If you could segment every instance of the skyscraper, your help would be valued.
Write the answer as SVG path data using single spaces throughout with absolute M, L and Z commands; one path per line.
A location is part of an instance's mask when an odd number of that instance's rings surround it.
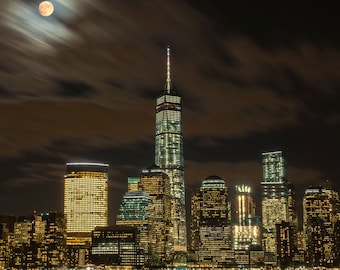
M 154 264 L 158 263 L 158 265 L 164 264 L 167 262 L 169 262 L 173 243 L 172 236 L 169 232 L 171 225 L 170 215 L 171 213 L 170 188 L 170 184 L 168 175 L 163 172 L 158 166 L 153 165 L 143 170 L 140 176 L 140 185 L 143 191 L 147 192 L 153 202 L 154 210 L 154 237 L 156 242 L 155 249 L 153 252 L 154 260 Z
M 192 217 L 191 232 L 191 249 L 197 256 L 197 260 L 200 262 L 222 264 L 228 262 L 228 252 L 225 250 L 231 250 L 231 236 L 230 213 L 230 204 L 228 201 L 228 191 L 224 180 L 217 176 L 210 176 L 202 182 L 201 187 L 196 190 L 192 197 L 191 210 Z
M 303 219 L 306 248 L 307 252 L 306 257 L 307 265 L 315 267 L 331 267 L 336 259 L 336 255 L 338 247 L 335 244 L 335 239 L 334 230 L 336 222 L 340 219 L 339 202 L 340 204 L 339 193 L 332 189 L 320 186 L 312 186 L 305 190 L 305 194 L 303 200 Z
M 132 191 L 126 192 L 120 205 L 119 212 L 117 216 L 116 225 L 121 226 L 128 226 L 137 228 L 137 234 L 138 242 L 143 250 L 145 257 L 145 263 L 149 264 L 152 256 L 156 240 L 154 236 L 154 229 L 153 225 L 154 221 L 154 206 L 149 194 L 143 191 L 139 190 L 140 191 Z
M 290 224 L 294 226 L 296 233 L 298 229 L 298 217 L 296 208 L 295 193 L 295 187 L 292 183 L 288 181 L 287 189 L 288 193 L 288 220 L 290 223 Z
M 262 154 L 263 176 L 263 181 L 261 182 L 262 190 L 262 214 L 263 236 L 263 244 L 266 254 L 266 262 L 276 264 L 276 224 L 280 223 L 283 221 L 288 222 L 288 195 L 287 166 L 282 151 L 266 152 Z
M 242 184 L 240 185 L 236 185 L 236 197 L 235 222 L 233 226 L 233 248 L 236 250 L 248 250 L 250 245 L 260 245 L 260 230 L 259 225 L 255 217 L 255 204 L 250 194 L 251 188 L 246 185 Z
M 276 224 L 277 254 L 278 262 L 279 266 L 283 269 L 287 269 L 287 267 L 292 266 L 293 266 L 293 260 L 297 250 L 296 243 L 297 243 L 296 238 L 296 234 L 295 225 L 293 225 L 289 222 L 282 221 L 281 223 Z
M 98 163 L 67 163 L 67 173 L 64 179 L 64 213 L 66 221 L 67 244 L 78 244 L 82 242 L 81 238 L 86 241 L 91 241 L 91 231 L 97 226 L 108 226 L 108 164 Z
M 184 170 L 183 147 L 183 139 L 181 113 L 182 108 L 181 103 L 181 98 L 172 88 L 170 74 L 170 47 L 167 47 L 167 72 L 165 88 L 157 99 L 156 112 L 155 137 L 155 164 L 161 168 L 170 178 L 171 212 L 171 221 L 172 225 L 171 230 L 171 235 L 173 235 L 173 242 L 174 251 L 186 250 L 187 243 L 186 236 L 186 224 L 185 201 Z

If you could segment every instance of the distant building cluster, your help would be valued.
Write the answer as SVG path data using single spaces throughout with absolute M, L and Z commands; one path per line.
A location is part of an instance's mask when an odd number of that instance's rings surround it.
M 0 216 L 0 269 L 55 269 L 60 268 L 113 269 L 158 269 L 186 267 L 192 269 L 222 269 L 226 268 L 265 269 L 278 268 L 282 269 L 303 267 L 316 269 L 340 267 L 340 202 L 339 193 L 328 183 L 307 188 L 302 199 L 303 209 L 303 223 L 299 225 L 296 209 L 296 202 L 294 186 L 287 178 L 287 164 L 282 151 L 277 151 L 262 153 L 261 214 L 256 216 L 256 205 L 253 199 L 251 187 L 245 183 L 236 185 L 231 191 L 225 180 L 215 175 L 205 178 L 197 189 L 190 195 L 190 218 L 187 219 L 185 195 L 182 124 L 181 115 L 181 97 L 171 88 L 170 71 L 170 49 L 167 47 L 167 73 L 165 89 L 157 99 L 155 137 L 155 163 L 141 171 L 139 176 L 128 178 L 127 192 L 123 196 L 114 225 L 109 226 L 108 217 L 109 208 L 108 197 L 109 165 L 104 163 L 67 163 L 64 181 L 64 208 L 62 213 L 51 212 L 22 217 Z

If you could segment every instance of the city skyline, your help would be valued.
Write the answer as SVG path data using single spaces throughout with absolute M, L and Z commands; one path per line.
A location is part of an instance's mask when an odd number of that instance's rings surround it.
M 231 190 L 237 183 L 251 185 L 258 203 L 262 178 L 261 152 L 282 150 L 287 157 L 288 178 L 297 188 L 298 199 L 308 186 L 330 179 L 339 191 L 339 175 L 337 161 L 340 113 L 337 104 L 340 83 L 337 77 L 340 63 L 339 41 L 336 35 L 336 10 L 327 5 L 292 7 L 287 4 L 278 11 L 272 6 L 227 4 L 189 1 L 175 2 L 137 1 L 133 4 L 84 1 L 80 4 L 62 0 L 54 1 L 55 13 L 49 19 L 39 16 L 36 4 L 40 1 L 4 1 L 0 17 L 2 39 L 0 43 L 0 111 L 0 163 L 3 173 L 0 182 L 0 214 L 29 214 L 36 211 L 62 210 L 63 180 L 66 162 L 104 162 L 110 164 L 109 179 L 109 201 L 111 213 L 109 223 L 113 223 L 120 202 L 127 189 L 127 178 L 139 175 L 141 171 L 154 162 L 154 117 L 155 101 L 166 77 L 164 50 L 169 43 L 172 49 L 172 80 L 175 89 L 183 98 L 183 124 L 186 194 L 189 199 L 192 191 L 209 175 L 217 175 L 226 180 L 226 184 Z

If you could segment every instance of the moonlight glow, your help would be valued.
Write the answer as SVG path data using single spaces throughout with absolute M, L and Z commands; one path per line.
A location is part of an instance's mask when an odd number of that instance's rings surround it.
M 54 9 L 54 8 L 53 4 L 49 1 L 44 1 L 40 3 L 39 7 L 39 11 L 41 15 L 46 17 L 49 16 L 53 13 Z

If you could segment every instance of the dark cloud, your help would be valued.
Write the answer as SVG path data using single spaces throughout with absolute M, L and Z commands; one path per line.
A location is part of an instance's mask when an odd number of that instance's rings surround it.
M 287 154 L 290 176 L 302 192 L 304 183 L 315 183 L 326 178 L 336 179 L 340 177 L 337 168 L 337 161 L 340 116 L 338 107 L 340 58 L 339 39 L 337 35 L 337 14 L 330 4 L 313 4 L 308 5 L 284 3 L 279 4 L 243 3 L 219 1 L 121 1 L 87 0 L 77 1 L 55 0 L 55 14 L 45 19 L 37 11 L 37 1 L 4 0 L 0 14 L 0 158 L 2 173 L 0 198 L 4 205 L 12 205 L 7 211 L 30 211 L 29 204 L 20 210 L 20 205 L 28 199 L 27 189 L 36 194 L 45 190 L 44 194 L 32 201 L 32 208 L 61 208 L 62 179 L 66 162 L 77 160 L 110 162 L 110 187 L 113 208 L 117 209 L 120 197 L 126 190 L 127 176 L 138 176 L 139 171 L 153 162 L 155 107 L 156 99 L 165 82 L 165 46 L 171 44 L 171 75 L 173 86 L 183 97 L 183 113 L 185 172 L 188 190 L 200 184 L 203 179 L 212 174 L 222 176 L 230 186 L 243 181 L 248 182 L 258 191 L 261 175 L 261 151 L 282 149 Z M 14 197 L 17 203 L 10 203 Z
M 93 95 L 93 88 L 89 85 L 83 82 L 75 81 L 77 82 L 60 80 L 61 81 L 57 81 L 57 86 L 59 91 L 59 95 L 66 98 L 88 98 L 92 93 Z
M 233 33 L 238 32 L 250 37 L 267 49 L 272 49 L 293 45 L 297 40 L 306 39 L 314 43 L 326 42 L 339 45 L 340 40 L 338 36 L 333 34 L 337 31 L 338 18 L 336 4 L 328 2 L 312 2 L 307 5 L 301 2 L 296 3 L 286 2 L 275 3 L 243 2 L 229 2 L 219 1 L 193 0 L 188 2 L 202 13 L 209 17 L 209 21 L 213 22 L 214 28 L 223 33 L 229 32 Z
M 6 89 L 2 87 L 0 87 L 0 99 L 6 100 L 7 99 L 13 98 L 14 96 Z

